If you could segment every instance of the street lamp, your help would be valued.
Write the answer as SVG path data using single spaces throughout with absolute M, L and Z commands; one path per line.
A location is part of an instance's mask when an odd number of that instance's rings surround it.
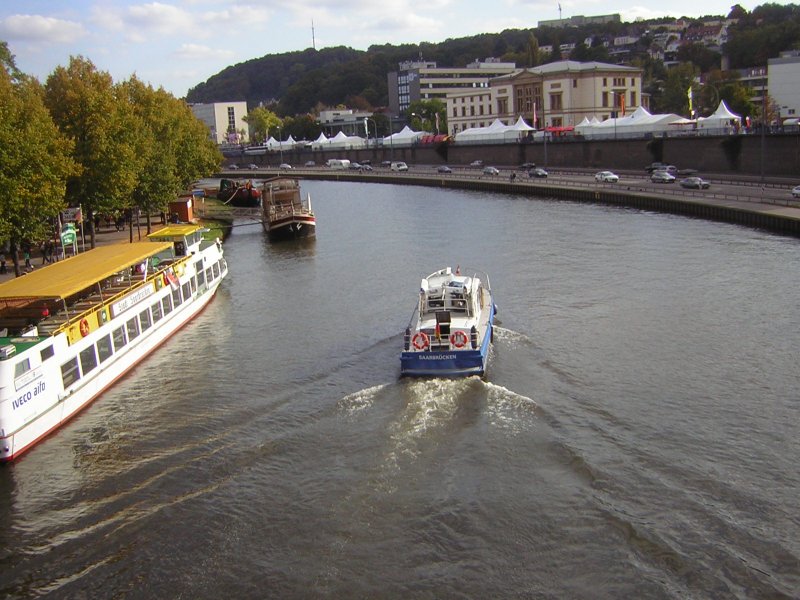
M 368 122 L 372 122 L 375 133 L 375 141 L 374 146 L 377 146 L 377 137 L 378 139 L 377 125 L 374 119 L 368 118 L 364 118 L 365 127 L 367 136 L 367 147 L 369 147 L 369 135 Z
M 282 129 L 280 125 L 278 125 L 279 135 L 279 141 L 278 139 L 279 145 L 280 159 L 280 163 L 283 164 L 283 160 L 282 141 Z

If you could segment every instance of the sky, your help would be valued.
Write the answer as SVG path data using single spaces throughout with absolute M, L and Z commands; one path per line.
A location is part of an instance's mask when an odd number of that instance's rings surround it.
M 372 44 L 415 44 L 513 29 L 534 28 L 540 20 L 619 13 L 624 22 L 640 18 L 727 15 L 734 0 L 674 0 L 668 4 L 660 0 L 575 0 L 549 1 L 525 0 L 293 0 L 0 0 L 0 40 L 6 42 L 20 70 L 44 82 L 57 66 L 67 66 L 71 56 L 81 56 L 91 61 L 98 70 L 109 72 L 116 83 L 134 76 L 181 99 L 192 88 L 227 67 L 270 54 L 336 46 L 365 50 Z M 766 2 L 738 2 L 748 11 Z

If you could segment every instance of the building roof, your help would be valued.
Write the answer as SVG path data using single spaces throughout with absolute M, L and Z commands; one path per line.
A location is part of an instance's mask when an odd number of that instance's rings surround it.
M 580 72 L 603 71 L 611 71 L 631 73 L 641 72 L 639 68 L 594 61 L 586 62 L 582 62 L 570 60 L 562 60 L 533 67 L 526 70 L 533 73 L 542 75 L 576 71 Z

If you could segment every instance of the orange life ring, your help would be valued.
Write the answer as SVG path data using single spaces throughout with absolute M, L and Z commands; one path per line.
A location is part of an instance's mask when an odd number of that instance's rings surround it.
M 429 346 L 429 339 L 427 335 L 423 332 L 417 332 L 412 339 L 412 343 L 414 347 L 418 350 L 423 350 Z
M 468 341 L 467 335 L 463 331 L 457 330 L 451 334 L 450 339 L 450 344 L 456 348 L 461 348 L 465 346 Z
M 90 331 L 88 322 L 86 319 L 82 319 L 79 324 L 80 333 L 84 338 L 88 335 Z

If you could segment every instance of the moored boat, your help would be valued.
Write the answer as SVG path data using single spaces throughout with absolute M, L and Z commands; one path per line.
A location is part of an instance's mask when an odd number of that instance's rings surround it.
M 221 178 L 217 194 L 217 198 L 226 204 L 231 206 L 243 208 L 250 208 L 259 207 L 261 200 L 261 194 L 251 180 L 241 181 Z
M 202 230 L 198 225 L 175 224 L 148 235 L 149 241 L 102 246 L 61 261 L 0 285 L 0 462 L 15 458 L 70 419 L 205 307 L 228 272 L 220 241 L 203 241 Z
M 454 272 L 448 267 L 431 274 L 421 281 L 418 302 L 404 336 L 404 348 L 401 354 L 401 376 L 450 376 L 483 375 L 486 371 L 489 347 L 493 337 L 493 327 L 496 310 L 488 277 L 485 273 L 476 272 L 470 275 L 462 275 L 459 268 Z
M 314 237 L 316 232 L 316 225 L 315 216 L 311 206 L 311 199 L 309 194 L 304 202 L 301 197 L 299 182 L 297 178 L 278 176 L 264 180 L 263 185 L 261 202 L 263 214 L 263 228 L 271 241 L 275 241 Z

